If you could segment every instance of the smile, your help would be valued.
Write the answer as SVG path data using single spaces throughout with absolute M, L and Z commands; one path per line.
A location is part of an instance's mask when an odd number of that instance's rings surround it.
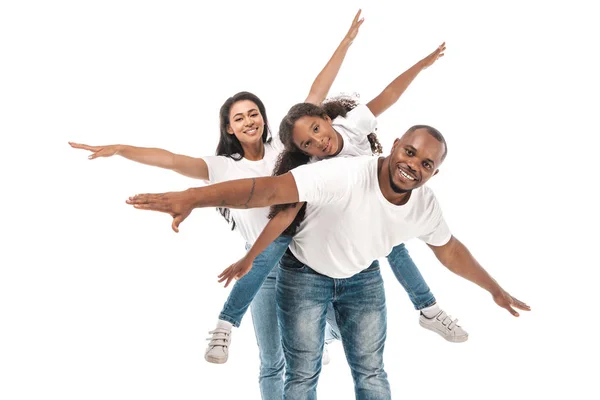
M 416 178 L 410 175 L 404 171 L 402 169 L 398 168 L 400 175 L 406 179 L 411 181 L 415 181 L 416 179 Z

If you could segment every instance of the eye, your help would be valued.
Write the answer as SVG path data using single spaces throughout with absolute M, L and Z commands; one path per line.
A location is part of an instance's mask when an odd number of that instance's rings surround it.
M 319 129 L 319 125 L 316 125 L 313 129 L 313 133 L 318 133 Z
M 255 113 L 250 116 L 254 118 L 256 117 L 260 114 L 257 113 Z
M 414 152 L 412 150 L 408 149 L 405 150 L 405 151 L 408 156 L 413 156 L 414 154 Z
M 431 169 L 432 167 L 430 163 L 428 162 L 423 162 L 423 166 L 428 169 Z
M 233 120 L 236 122 L 239 122 L 243 119 L 241 118 L 237 118 Z
M 309 141 L 308 141 L 304 143 L 304 147 L 305 149 L 309 147 L 311 142 Z

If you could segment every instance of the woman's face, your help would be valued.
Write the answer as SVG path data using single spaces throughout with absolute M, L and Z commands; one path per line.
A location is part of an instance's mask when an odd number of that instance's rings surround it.
M 317 116 L 303 116 L 296 121 L 293 131 L 293 143 L 303 152 L 315 157 L 322 158 L 332 157 L 337 154 L 341 144 L 339 134 L 333 128 L 329 117 L 322 118 Z
M 231 107 L 229 115 L 229 125 L 227 129 L 227 132 L 236 136 L 240 143 L 248 145 L 252 145 L 261 140 L 264 130 L 265 123 L 257 105 L 253 101 L 247 100 L 241 100 L 234 103 Z

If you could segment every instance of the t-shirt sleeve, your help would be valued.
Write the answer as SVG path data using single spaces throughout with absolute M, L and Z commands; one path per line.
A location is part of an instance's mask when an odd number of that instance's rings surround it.
M 227 177 L 228 170 L 231 166 L 231 163 L 235 162 L 234 160 L 228 157 L 222 156 L 207 156 L 201 158 L 206 162 L 208 169 L 208 178 L 209 178 L 206 182 L 210 184 L 214 184 L 228 180 Z
M 296 167 L 290 171 L 295 180 L 299 196 L 299 201 L 314 204 L 328 204 L 343 199 L 351 189 L 351 184 L 349 181 L 350 174 L 347 168 L 347 163 L 348 159 L 341 158 L 321 161 Z
M 450 240 L 452 235 L 450 229 L 445 220 L 442 213 L 441 207 L 432 192 L 432 199 L 430 217 L 428 223 L 425 225 L 428 227 L 425 233 L 419 236 L 419 239 L 433 246 L 443 246 Z
M 366 105 L 360 104 L 347 113 L 346 117 L 339 117 L 334 120 L 334 123 L 339 123 L 344 126 L 352 133 L 358 136 L 365 136 L 376 131 L 377 127 L 377 119 L 371 111 Z

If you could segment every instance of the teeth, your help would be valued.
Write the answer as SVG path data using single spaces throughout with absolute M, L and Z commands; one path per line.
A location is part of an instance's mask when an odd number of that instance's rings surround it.
M 404 171 L 400 170 L 399 170 L 401 174 L 401 175 L 410 180 L 414 180 L 416 179 L 412 177 L 405 173 Z

